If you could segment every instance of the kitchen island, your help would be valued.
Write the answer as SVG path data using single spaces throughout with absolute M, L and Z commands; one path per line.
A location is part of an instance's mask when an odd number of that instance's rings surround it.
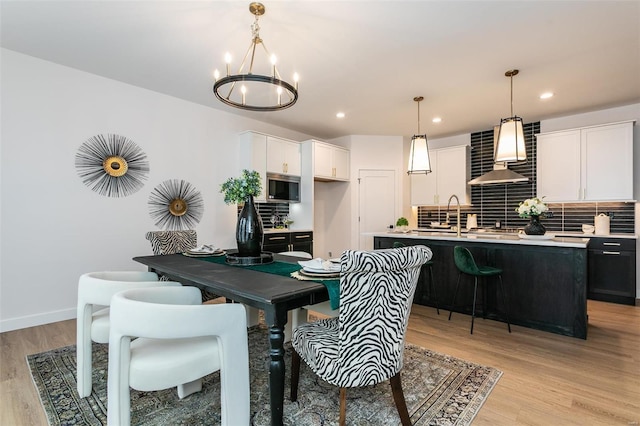
M 579 338 L 587 339 L 587 254 L 588 238 L 568 237 L 557 237 L 550 239 L 527 239 L 517 234 L 499 233 L 470 233 L 457 237 L 455 233 L 433 232 L 389 233 L 373 233 L 375 249 L 391 248 L 396 241 L 408 245 L 425 245 L 432 249 L 435 292 L 430 291 L 428 270 L 422 271 L 414 299 L 414 303 L 442 308 L 470 314 L 473 297 L 473 283 L 463 276 L 455 307 L 451 306 L 458 274 L 453 257 L 453 247 L 460 244 L 471 251 L 477 263 L 501 268 L 508 308 L 509 318 L 512 324 Z M 505 308 L 498 293 L 496 280 L 488 280 L 484 293 L 487 318 L 504 321 Z

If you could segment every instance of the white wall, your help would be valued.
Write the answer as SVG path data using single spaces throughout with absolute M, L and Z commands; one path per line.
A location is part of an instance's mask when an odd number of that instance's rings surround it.
M 143 237 L 147 231 L 157 229 L 148 213 L 148 197 L 154 187 L 168 179 L 183 179 L 195 186 L 202 194 L 205 204 L 203 219 L 197 227 L 199 243 L 213 243 L 225 247 L 234 247 L 236 208 L 224 204 L 218 191 L 221 181 L 237 174 L 236 134 L 245 130 L 255 130 L 295 140 L 305 140 L 312 137 L 225 112 L 195 104 L 2 49 L 1 53 L 1 75 L 0 214 L 0 332 L 76 317 L 75 310 L 78 276 L 85 272 L 103 270 L 143 270 L 143 266 L 131 260 L 134 256 L 151 254 L 149 242 Z M 129 137 L 146 153 L 151 170 L 143 188 L 135 194 L 121 198 L 111 198 L 99 195 L 84 185 L 76 173 L 74 162 L 77 149 L 91 136 L 113 133 Z

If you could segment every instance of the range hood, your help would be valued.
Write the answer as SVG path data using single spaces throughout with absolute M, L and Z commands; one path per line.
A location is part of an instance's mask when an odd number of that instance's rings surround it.
M 529 181 L 529 178 L 511 170 L 506 165 L 506 163 L 496 163 L 493 170 L 469 181 L 468 184 L 474 186 L 480 185 L 501 184 L 521 183 Z

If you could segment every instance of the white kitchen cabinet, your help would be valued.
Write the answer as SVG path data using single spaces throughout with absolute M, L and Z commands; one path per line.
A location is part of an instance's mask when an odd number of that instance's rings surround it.
M 350 151 L 344 148 L 317 141 L 313 141 L 314 157 L 314 178 L 317 180 L 327 180 L 348 181 L 350 176 Z
M 300 176 L 301 170 L 300 143 L 289 141 L 283 139 L 267 136 L 266 141 L 266 169 L 268 173 L 284 174 L 287 175 Z
M 257 171 L 261 175 L 262 190 L 260 196 L 253 198 L 257 202 L 266 202 L 266 187 L 267 183 L 266 178 L 267 139 L 267 136 L 259 133 L 251 132 L 244 132 L 239 135 L 239 172 L 245 169 Z
M 537 195 L 550 202 L 595 201 L 633 201 L 633 121 L 554 132 L 537 134 Z
M 461 204 L 469 204 L 469 187 L 467 183 L 470 177 L 470 161 L 468 145 L 429 150 L 432 172 L 428 174 L 414 174 L 410 175 L 411 187 L 411 204 L 415 206 L 422 205 L 447 205 L 449 198 L 453 195 L 457 196 Z

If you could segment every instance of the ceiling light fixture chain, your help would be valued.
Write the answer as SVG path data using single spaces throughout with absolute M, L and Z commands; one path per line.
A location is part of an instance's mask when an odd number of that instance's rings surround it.
M 266 9 L 261 3 L 254 2 L 249 5 L 249 10 L 254 16 L 254 21 L 251 26 L 252 37 L 251 42 L 240 66 L 237 74 L 231 74 L 230 68 L 231 56 L 228 52 L 225 56 L 226 68 L 226 76 L 221 78 L 218 69 L 214 74 L 215 80 L 213 91 L 216 97 L 225 104 L 241 109 L 261 112 L 276 111 L 288 108 L 297 102 L 298 96 L 298 74 L 294 73 L 293 84 L 281 79 L 280 74 L 276 67 L 276 56 L 270 54 L 260 35 L 259 17 L 265 13 Z M 263 50 L 270 62 L 269 67 L 262 71 L 255 72 L 254 67 L 258 65 L 256 58 L 258 44 L 262 45 Z M 220 93 L 225 85 L 229 89 L 226 96 Z M 239 91 L 235 89 L 238 82 L 242 84 Z M 248 71 L 243 73 L 248 60 Z

